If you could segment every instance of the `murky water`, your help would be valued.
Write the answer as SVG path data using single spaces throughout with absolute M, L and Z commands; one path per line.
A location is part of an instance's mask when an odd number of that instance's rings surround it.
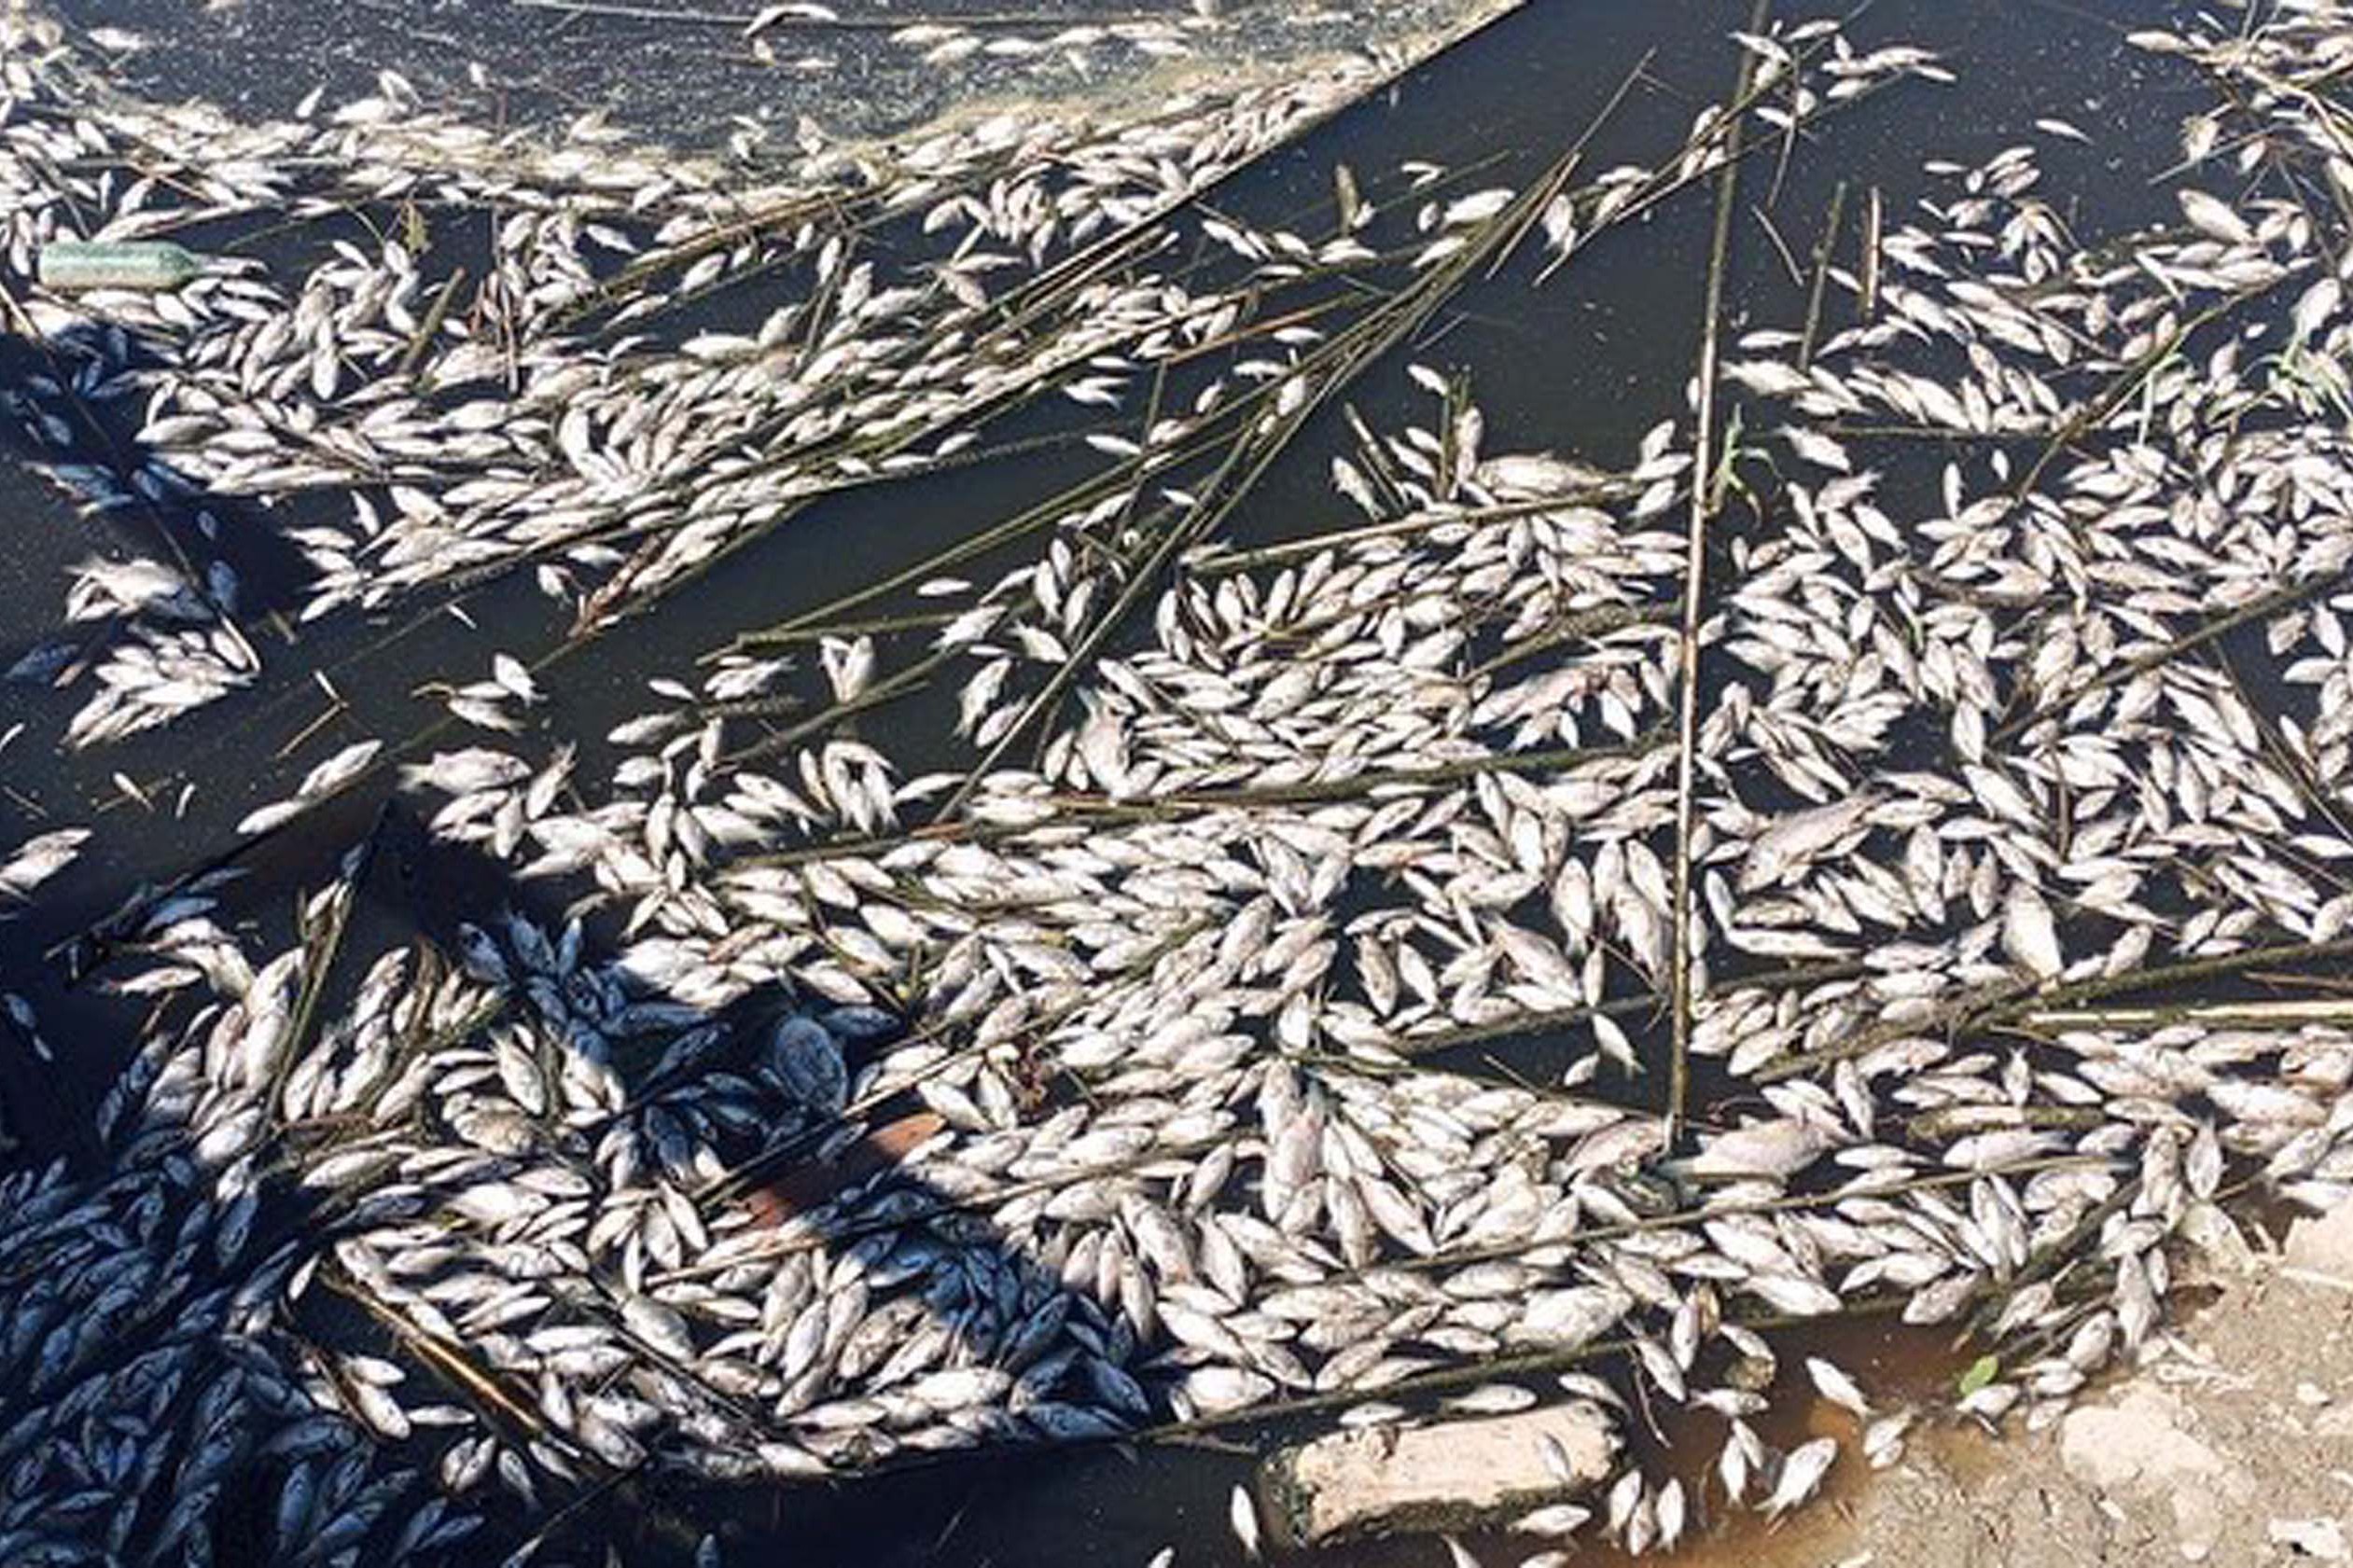
M 1481 10 L 1455 0 L 1377 0 L 1377 4 L 1290 6 L 1258 0 L 1195 6 L 1188 0 L 1032 0 L 1015 7 L 971 0 L 825 10 L 685 0 L 420 0 L 397 6 L 365 0 L 322 7 L 287 0 L 65 0 L 59 12 L 101 35 L 124 81 L 138 91 L 168 101 L 190 92 L 249 115 L 285 115 L 316 87 L 337 100 L 373 90 L 383 72 L 395 72 L 432 103 L 462 106 L 476 122 L 539 131 L 593 113 L 676 146 L 717 147 L 740 137 L 751 147 L 795 139 L 805 125 L 851 138 L 900 136 L 957 114 L 1161 91 L 1196 73 L 1199 54 L 1215 53 L 1224 70 L 1277 74 L 1320 53 L 1369 45 L 1401 46 Z M 972 43 L 940 60 L 937 47 L 895 37 L 908 28 L 963 29 Z
M 24 919 L 0 927 L 0 988 L 33 996 L 54 1036 L 76 1044 L 61 1074 L 0 1051 L 0 1085 L 33 1151 L 76 1154 L 136 1008 L 65 979 L 50 954 L 141 885 L 165 882 L 230 843 L 239 816 L 287 790 L 327 748 L 362 736 L 410 737 L 439 722 L 433 681 L 477 678 L 497 650 L 539 661 L 550 730 L 592 739 L 641 708 L 646 677 L 687 667 L 739 632 L 784 621 L 897 574 L 1042 499 L 1092 467 L 1066 418 L 1029 412 L 984 429 L 982 447 L 1051 438 L 1017 455 L 825 500 L 618 630 L 574 645 L 566 617 L 518 573 L 375 619 L 293 629 L 267 612 L 293 569 L 257 546 L 244 565 L 251 633 L 272 650 L 259 686 L 183 725 L 86 755 L 21 744 L 0 756 L 0 822 L 16 837 L 51 822 L 103 822 L 91 857 Z M 1839 205 L 1832 257 L 1854 256 L 1865 193 L 1878 192 L 1890 217 L 1913 213 L 1925 156 L 1978 161 L 2056 118 L 2090 132 L 2089 146 L 2041 138 L 2043 164 L 2071 197 L 2066 220 L 2095 234 L 2173 218 L 2171 196 L 2144 182 L 2200 92 L 2119 45 L 2143 5 L 1878 0 L 1854 24 L 1859 33 L 1939 49 L 1961 75 L 1956 86 L 1909 88 L 1749 162 L 1733 230 L 1728 330 L 1803 319 L 1809 261 Z M 606 1533 L 628 1548 L 692 1546 L 690 1530 L 726 1519 L 731 1561 L 982 1564 L 1140 1564 L 1165 1544 L 1188 1565 L 1237 1562 L 1225 1498 L 1265 1444 L 1302 1428 L 1237 1426 L 1224 1435 L 1247 1452 L 1196 1446 L 1105 1447 L 944 1464 L 854 1485 L 752 1496 L 632 1492 L 581 1511 L 565 1544 Z M 1334 165 L 1353 168 L 1376 198 L 1400 160 L 1477 169 L 1468 185 L 1524 183 L 1600 116 L 1630 72 L 1639 78 L 1593 136 L 1589 169 L 1669 146 L 1737 69 L 1723 35 L 1746 7 L 1633 0 L 1537 0 L 1218 192 L 1234 214 L 1274 225 L 1330 205 Z M 1652 423 L 1679 409 L 1698 332 L 1712 214 L 1696 190 L 1606 240 L 1568 271 L 1531 292 L 1526 262 L 1462 292 L 1413 343 L 1350 390 L 1348 401 L 1383 426 L 1427 411 L 1403 368 L 1411 360 L 1466 376 L 1487 414 L 1490 450 L 1542 449 L 1616 465 Z M 5 479 L 8 547 L 0 552 L 0 665 L 51 631 L 63 575 L 75 561 L 144 536 L 152 518 L 92 525 L 47 486 L 11 471 Z M 701 58 L 648 23 L 597 38 L 646 53 L 559 85 L 533 73 L 533 53 L 608 24 L 580 14 L 548 39 L 503 18 L 478 48 L 536 113 L 591 98 L 671 123 L 690 107 L 647 86 Z M 134 85 L 208 90 L 231 103 L 280 108 L 287 78 L 230 77 L 227 62 L 293 11 L 255 0 L 219 22 L 92 2 L 86 12 L 163 35 L 128 63 Z M 1246 548 L 1294 537 L 1328 495 L 1330 458 L 1350 443 L 1343 410 L 1321 415 L 1255 493 L 1230 532 Z M 349 800 L 256 860 L 239 907 L 266 928 L 376 814 L 381 793 Z M 1937 1338 L 1866 1324 L 1826 1327 L 1811 1343 L 1900 1383 L 1942 1384 L 1957 1363 Z M 371 933 L 446 932 L 452 912 L 516 893 L 435 867 L 363 909 Z M 354 216 L 275 232 L 188 234 L 189 241 L 289 267 L 369 226 Z M 918 771 L 954 697 L 929 690 L 860 719 Z M 431 38 L 437 7 L 392 22 L 363 7 L 369 25 L 339 43 L 340 72 L 372 71 L 376 47 Z M 1434 1542 L 1410 1539 L 1336 1548 L 1299 1560 L 1337 1568 L 1397 1568 L 1440 1561 Z M 0 719 L 50 731 L 77 697 L 0 687 Z M 427 266 L 460 265 L 475 215 L 428 217 Z M 1534 1036 L 1481 1053 L 1494 1069 L 1545 1072 L 1558 1043 Z M 1694 1420 L 1661 1436 L 1695 1470 L 1712 1460 L 1721 1423 Z M 670 329 L 757 318 L 769 303 L 745 293 L 708 301 Z M 1755 1542 L 1738 1533 L 1689 1548 L 1690 1561 L 1747 1561 Z M 1783 1400 L 1789 1428 L 1844 1420 Z M 1933 485 L 1939 453 L 1887 483 Z M 8 373 L 38 369 L 40 352 L 12 340 Z M 717 120 L 739 107 L 724 93 L 693 109 Z M 867 606 L 877 617 L 914 607 L 903 594 Z M 1473 1542 L 1493 1561 L 1516 1560 L 1503 1542 Z M 870 77 L 877 105 L 897 78 Z

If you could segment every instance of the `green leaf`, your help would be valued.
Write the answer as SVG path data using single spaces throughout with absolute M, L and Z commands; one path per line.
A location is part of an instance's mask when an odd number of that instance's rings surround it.
M 1997 1355 L 1989 1353 L 1981 1356 L 1961 1374 L 1957 1382 L 1957 1394 L 1963 1398 L 1989 1385 L 1998 1375 L 1999 1365 Z

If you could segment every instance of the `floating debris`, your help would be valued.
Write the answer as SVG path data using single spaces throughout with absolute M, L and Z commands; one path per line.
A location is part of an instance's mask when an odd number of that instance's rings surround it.
M 64 293 L 95 289 L 174 290 L 204 275 L 205 261 L 184 247 L 169 242 L 91 242 L 51 240 L 39 246 L 36 272 L 42 286 Z

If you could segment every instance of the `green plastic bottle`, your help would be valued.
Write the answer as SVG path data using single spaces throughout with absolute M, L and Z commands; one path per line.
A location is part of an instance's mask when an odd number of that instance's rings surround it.
M 205 269 L 201 257 L 178 244 L 166 242 L 103 242 L 54 241 L 43 246 L 38 257 L 38 278 L 44 287 L 62 292 L 106 288 L 156 291 L 175 288 L 202 274 Z

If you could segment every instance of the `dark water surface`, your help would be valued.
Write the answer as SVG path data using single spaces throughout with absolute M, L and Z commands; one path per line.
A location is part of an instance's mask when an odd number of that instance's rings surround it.
M 550 128 L 592 112 L 675 146 L 719 146 L 741 132 L 789 140 L 808 122 L 835 136 L 892 136 L 964 109 L 1153 90 L 1207 54 L 1231 68 L 1274 72 L 1311 55 L 1375 43 L 1399 43 L 1447 26 L 1472 8 L 1458 0 L 1356 0 L 1351 4 L 1291 4 L 1282 0 L 875 0 L 834 6 L 842 24 L 781 16 L 753 37 L 746 29 L 771 7 L 762 0 L 63 0 L 56 10 L 82 27 L 106 28 L 125 82 L 150 98 L 201 97 L 249 115 L 285 115 L 321 84 L 332 102 L 376 90 L 381 72 L 395 72 L 431 103 L 462 106 L 480 123 Z M 894 41 L 896 31 L 918 24 L 966 29 L 981 48 L 944 64 L 928 58 L 930 45 Z M 1051 46 L 1008 55 L 1005 40 Z
M 138 887 L 169 880 L 230 842 L 240 815 L 284 794 L 324 755 L 365 735 L 397 741 L 437 716 L 420 686 L 481 678 L 494 650 L 539 658 L 564 637 L 566 617 L 516 574 L 422 608 L 301 629 L 292 648 L 249 614 L 269 661 L 258 686 L 177 726 L 84 754 L 23 743 L 0 754 L 0 844 L 58 824 L 96 823 L 90 853 L 26 918 L 0 927 L 0 988 L 30 995 L 68 1058 L 62 1075 L 0 1051 L 0 1085 L 35 1151 L 84 1154 L 90 1110 L 117 1069 L 136 1012 L 65 978 L 49 953 Z M 2004 0 L 1879 0 L 1850 26 L 1859 42 L 1914 42 L 1942 52 L 1957 85 L 1907 84 L 1745 168 L 1732 248 L 1727 331 L 1802 321 L 1806 293 L 1780 256 L 1811 257 L 1838 187 L 1848 192 L 1836 256 L 1852 261 L 1863 193 L 1879 189 L 1891 226 L 1914 215 L 1927 157 L 1972 163 L 2031 138 L 2079 235 L 2118 233 L 2175 215 L 2170 193 L 2149 182 L 2206 90 L 2120 43 L 2149 7 Z M 1524 183 L 1583 130 L 1640 62 L 1644 79 L 1595 137 L 1584 168 L 1660 159 L 1738 70 L 1725 35 L 1748 6 L 1649 0 L 1537 0 L 1221 189 L 1219 205 L 1247 218 L 1313 229 L 1344 161 L 1378 201 L 1401 159 L 1481 169 L 1465 186 Z M 751 1497 L 647 1495 L 583 1514 L 578 1533 L 608 1532 L 631 1562 L 692 1545 L 679 1520 L 729 1521 L 729 1562 L 1137 1565 L 1169 1544 L 1185 1565 L 1237 1562 L 1225 1501 L 1251 1458 L 1201 1448 L 1098 1449 L 942 1464 L 856 1485 Z M 1682 413 L 1697 340 L 1712 213 L 1696 188 L 1612 234 L 1538 290 L 1529 258 L 1462 293 L 1413 344 L 1348 394 L 1376 429 L 1429 418 L 1430 402 L 1402 373 L 1408 359 L 1468 377 L 1494 452 L 1542 449 L 1621 466 L 1646 428 Z M 68 0 L 68 15 L 150 31 L 160 40 L 125 62 L 132 84 L 165 97 L 197 92 L 265 112 L 322 77 L 342 88 L 397 62 L 429 90 L 464 90 L 460 55 L 489 60 L 520 113 L 602 103 L 670 130 L 713 130 L 760 92 L 715 76 L 690 102 L 661 87 L 712 47 L 659 25 L 572 18 L 552 33 L 495 4 L 312 7 L 248 0 L 217 18 L 175 0 Z M 589 740 L 645 707 L 648 675 L 684 670 L 738 631 L 787 618 L 899 571 L 1084 476 L 1097 460 L 1066 439 L 1056 448 L 824 501 L 660 604 L 541 669 L 550 730 Z M 13 464 L 4 474 L 7 547 L 0 551 L 0 665 L 52 631 L 64 570 L 118 543 Z M 1231 531 L 1246 547 L 1331 526 L 1329 459 L 1352 444 L 1338 406 L 1320 417 L 1252 496 Z M 345 802 L 259 856 L 243 907 L 266 930 L 376 813 L 373 798 Z M 1950 1370 L 1930 1342 L 1861 1323 L 1822 1331 L 1849 1365 L 1927 1381 Z M 914 772 L 950 757 L 922 753 L 954 695 L 931 691 L 860 721 Z M 916 88 L 874 62 L 842 66 L 841 87 L 884 122 L 937 109 L 954 84 Z M 367 907 L 371 927 L 437 929 L 450 908 L 503 893 L 433 883 Z M 1335 1549 L 1299 1561 L 1377 1568 L 1443 1561 L 1436 1542 L 1407 1540 Z M 0 731 L 21 719 L 44 735 L 83 698 L 0 687 Z M 292 263 L 336 238 L 329 226 L 296 235 L 238 237 L 241 248 Z M 999 421 L 982 445 L 1075 428 L 1069 416 L 1041 411 Z M 745 296 L 705 306 L 696 320 L 757 319 L 771 304 Z M 279 28 L 296 66 L 257 69 L 259 36 Z M 1694 1465 L 1710 1462 L 1720 1429 L 1704 1422 L 1685 1436 Z M 2089 146 L 2035 132 L 2040 117 L 2082 126 Z M 266 598 L 273 564 L 258 544 L 246 576 Z M 452 30 L 471 42 L 444 57 L 417 41 Z M 578 48 L 592 67 L 558 69 L 546 51 Z M 323 728 L 326 679 L 349 706 Z M 15 343 L 9 374 L 37 366 L 37 352 Z M 1531 1547 L 1481 1547 L 1490 1561 L 1512 1561 Z M 1512 1047 L 1540 1066 L 1551 1042 Z M 1889 483 L 1934 482 L 1934 463 Z M 1253 1447 L 1280 1429 L 1228 1431 Z M 1708 1560 L 1742 1561 L 1737 1535 Z

